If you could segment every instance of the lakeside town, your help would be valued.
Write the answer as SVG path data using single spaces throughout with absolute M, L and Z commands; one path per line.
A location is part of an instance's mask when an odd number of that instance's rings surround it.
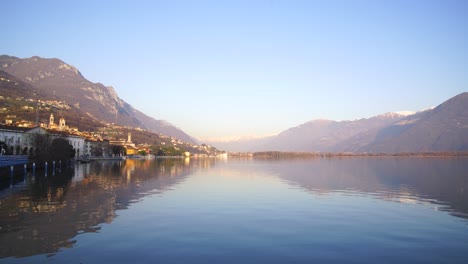
M 150 154 L 158 154 L 157 149 L 169 151 L 172 147 L 173 153 L 167 153 L 186 156 L 216 156 L 223 153 L 210 146 L 205 144 L 197 145 L 184 142 L 173 137 L 162 135 L 158 135 L 163 141 L 158 142 L 157 146 L 146 143 L 136 143 L 132 141 L 132 133 L 128 132 L 125 139 L 117 137 L 120 133 L 115 136 L 106 137 L 107 133 L 105 128 L 98 131 L 80 131 L 75 127 L 71 127 L 67 125 L 65 118 L 60 117 L 57 124 L 53 114 L 50 114 L 49 123 L 41 123 L 37 125 L 27 120 L 23 120 L 13 123 L 11 118 L 15 116 L 9 115 L 4 124 L 0 124 L 0 140 L 6 144 L 6 148 L 2 148 L 2 154 L 21 155 L 31 154 L 34 150 L 34 146 L 32 145 L 31 136 L 35 134 L 49 134 L 55 137 L 61 137 L 66 139 L 73 147 L 76 157 L 86 156 L 93 157 L 145 155 Z M 117 131 L 128 128 L 115 125 L 108 125 L 107 130 Z M 196 154 L 189 151 L 184 151 L 187 147 L 198 151 Z M 113 150 L 112 146 L 119 146 L 118 151 Z M 165 156 L 166 153 L 158 152 L 160 156 Z M 143 130 L 138 128 L 134 130 L 141 131 Z
M 185 142 L 177 138 L 155 133 L 138 127 L 136 128 L 109 123 L 100 122 L 99 125 L 80 125 L 84 127 L 92 127 L 96 129 L 80 130 L 76 124 L 70 125 L 65 115 L 73 110 L 66 102 L 58 100 L 44 100 L 19 97 L 0 96 L 0 101 L 3 107 L 0 108 L 0 157 L 0 167 L 12 165 L 23 164 L 40 160 L 45 161 L 48 157 L 42 158 L 38 157 L 41 150 L 45 152 L 44 146 L 38 146 L 37 139 L 38 135 L 51 137 L 51 141 L 58 138 L 66 140 L 73 152 L 58 157 L 65 160 L 70 159 L 81 161 L 101 159 L 148 158 L 160 156 L 205 157 L 229 157 L 252 158 L 295 158 L 328 157 L 381 156 L 467 156 L 468 152 L 460 151 L 424 152 L 378 153 L 328 152 L 286 152 L 274 151 L 252 152 L 229 152 L 221 151 L 212 146 L 205 144 L 194 144 Z M 8 79 L 2 78 L 0 81 L 8 82 Z M 36 121 L 31 121 L 35 117 Z
M 125 157 L 138 158 L 160 156 L 209 157 L 226 156 L 226 153 L 206 144 L 191 144 L 173 137 L 154 133 L 141 128 L 135 128 L 108 123 L 103 123 L 94 130 L 81 131 L 76 125 L 69 123 L 62 113 L 70 110 L 70 106 L 63 101 L 55 100 L 36 100 L 22 97 L 14 98 L 0 96 L 4 107 L 0 108 L 0 118 L 4 118 L 0 124 L 0 155 L 3 156 L 0 166 L 6 166 L 24 163 L 40 151 L 36 137 L 41 136 L 49 136 L 52 140 L 58 138 L 66 140 L 74 151 L 68 156 L 78 160 L 103 159 L 121 159 Z M 29 113 L 29 116 L 36 115 L 35 122 L 25 118 L 23 113 Z M 39 113 L 50 113 L 48 119 L 39 118 Z M 141 138 L 147 138 L 147 142 L 143 142 Z M 135 135 L 138 140 L 133 140 Z

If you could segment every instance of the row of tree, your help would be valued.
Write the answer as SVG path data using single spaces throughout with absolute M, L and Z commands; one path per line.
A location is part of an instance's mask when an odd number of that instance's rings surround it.
M 30 154 L 30 160 L 36 162 L 40 162 L 54 160 L 67 160 L 71 159 L 75 157 L 75 151 L 72 145 L 64 138 L 58 137 L 53 137 L 47 134 L 43 135 L 37 134 L 32 137 L 32 145 L 33 150 Z
M 451 156 L 449 157 L 458 156 L 468 156 L 468 152 L 464 151 L 455 151 L 421 152 L 413 152 L 391 153 L 363 153 L 341 152 L 292 152 L 270 151 L 266 151 L 264 152 L 256 152 L 252 153 L 252 156 L 258 158 L 298 158 L 321 157 L 382 157 L 386 156 L 399 157 L 440 157 Z M 241 152 L 238 156 L 242 156 Z
M 151 149 L 152 153 L 157 156 L 183 156 L 185 151 L 185 150 L 171 146 L 153 146 Z

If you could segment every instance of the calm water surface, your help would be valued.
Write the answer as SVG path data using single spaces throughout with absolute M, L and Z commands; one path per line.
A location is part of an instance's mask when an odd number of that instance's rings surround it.
M 81 165 L 46 175 L 42 172 L 10 179 L 4 176 L 0 188 L 0 263 L 212 263 L 468 263 L 468 159 L 404 158 L 334 158 L 330 159 L 284 160 L 240 160 L 190 159 L 129 160 L 118 162 L 100 162 Z

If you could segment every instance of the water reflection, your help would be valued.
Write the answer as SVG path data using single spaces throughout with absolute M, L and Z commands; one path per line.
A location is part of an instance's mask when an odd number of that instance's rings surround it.
M 306 190 L 316 195 L 324 195 L 337 192 L 350 195 L 371 195 L 380 199 L 406 203 L 431 203 L 436 210 L 445 210 L 458 217 L 468 218 L 468 160 L 464 158 L 344 158 L 318 159 L 287 161 L 269 161 L 268 168 L 279 177 L 292 186 Z
M 0 199 L 0 257 L 7 257 L 11 256 L 20 257 L 56 252 L 61 248 L 72 247 L 75 242 L 74 237 L 78 234 L 85 232 L 98 232 L 102 223 L 111 223 L 116 216 L 116 210 L 127 208 L 133 202 L 137 201 L 146 195 L 159 194 L 172 188 L 184 179 L 195 168 L 210 167 L 209 161 L 190 161 L 182 159 L 159 159 L 154 161 L 144 160 L 133 160 L 105 162 L 99 162 L 79 165 L 71 169 L 64 169 L 53 176 L 34 176 L 30 175 L 10 188 L 6 188 L 0 191 L 3 194 Z
M 273 256 L 281 250 L 290 250 L 291 257 L 297 253 L 307 259 L 309 252 L 304 245 L 312 245 L 335 256 L 330 249 L 343 242 L 343 237 L 350 239 L 347 249 L 357 251 L 375 244 L 374 238 L 385 242 L 380 250 L 391 248 L 403 242 L 394 239 L 395 233 L 385 233 L 386 228 L 395 228 L 394 224 L 386 223 L 384 219 L 394 212 L 403 212 L 403 210 L 376 213 L 367 219 L 366 210 L 389 210 L 381 201 L 427 204 L 437 210 L 443 210 L 468 220 L 468 159 L 402 158 L 325 158 L 300 160 L 234 160 L 224 161 L 209 159 L 192 160 L 182 159 L 133 160 L 117 162 L 97 162 L 64 169 L 60 172 L 25 177 L 16 181 L 11 187 L 7 184 L 0 189 L 0 258 L 53 254 L 64 248 L 74 248 L 61 256 L 68 260 L 74 258 L 73 254 L 86 254 L 85 246 L 75 246 L 82 233 L 101 232 L 107 248 L 118 259 L 125 255 L 112 246 L 114 242 L 128 239 L 135 254 L 148 257 L 146 262 L 153 263 L 151 257 L 172 256 L 186 257 L 203 251 L 207 256 L 216 255 L 220 248 L 239 256 L 248 253 L 254 256 L 253 249 L 260 249 L 260 256 Z M 124 212 L 141 213 L 137 227 L 118 226 L 119 221 L 129 219 Z M 369 200 L 381 202 L 370 209 L 364 205 L 355 212 L 343 210 L 345 206 Z M 412 228 L 418 228 L 420 219 L 404 219 L 408 221 L 400 221 L 401 235 L 409 235 L 406 226 L 413 223 Z M 142 211 L 134 208 L 124 211 L 140 200 L 138 205 L 160 203 L 158 209 Z M 371 232 L 359 224 L 363 221 L 376 224 L 384 222 L 382 230 Z M 365 232 L 372 241 L 359 247 L 353 239 Z M 112 223 L 114 230 L 105 234 L 104 223 Z M 427 230 L 416 229 L 414 237 L 428 234 Z M 331 235 L 324 226 L 331 226 L 340 232 Z M 342 200 L 342 196 L 358 196 L 363 199 Z M 310 197 L 323 197 L 326 202 L 311 201 Z M 149 241 L 156 250 L 145 251 Z M 357 221 L 342 221 L 346 214 Z M 183 248 L 188 255 L 179 255 L 178 248 Z M 237 258 L 231 262 L 242 262 L 246 259 Z M 340 199 L 330 199 L 337 193 Z M 439 233 L 435 232 L 434 239 L 439 239 Z M 165 193 L 173 188 L 178 191 Z M 329 239 L 337 234 L 336 240 Z M 447 238 L 454 238 L 450 232 Z

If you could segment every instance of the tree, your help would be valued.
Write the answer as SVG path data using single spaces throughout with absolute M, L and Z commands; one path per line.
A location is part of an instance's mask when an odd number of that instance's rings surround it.
M 157 156 L 183 156 L 185 151 L 186 150 L 181 149 L 171 146 L 153 146 L 152 149 L 152 153 L 156 153 Z
M 0 155 L 4 155 L 7 154 L 8 150 L 8 147 L 6 143 L 2 141 L 0 141 Z
M 102 143 L 101 142 L 97 142 L 94 144 L 92 144 L 91 151 L 91 156 L 98 157 L 104 156 L 103 155 L 102 146 Z
M 33 134 L 35 135 L 31 135 L 31 139 L 32 145 L 35 151 L 34 151 L 30 157 L 33 161 L 37 162 L 41 162 L 49 160 L 51 160 L 51 154 L 50 150 L 51 140 L 50 135 L 46 134 Z
M 111 145 L 110 149 L 111 149 L 112 154 L 116 156 L 119 156 L 125 152 L 125 148 L 123 146 L 117 145 Z
M 73 158 L 75 156 L 75 152 L 72 145 L 66 139 L 62 138 L 58 138 L 52 139 L 51 135 L 45 134 L 36 134 L 32 136 L 32 145 L 35 150 L 30 157 L 32 161 L 39 162 L 49 161 L 56 160 L 65 160 Z
M 52 156 L 51 154 L 52 160 L 54 160 L 71 159 L 75 157 L 75 152 L 72 145 L 66 139 L 62 138 L 57 138 L 52 141 L 51 148 Z

